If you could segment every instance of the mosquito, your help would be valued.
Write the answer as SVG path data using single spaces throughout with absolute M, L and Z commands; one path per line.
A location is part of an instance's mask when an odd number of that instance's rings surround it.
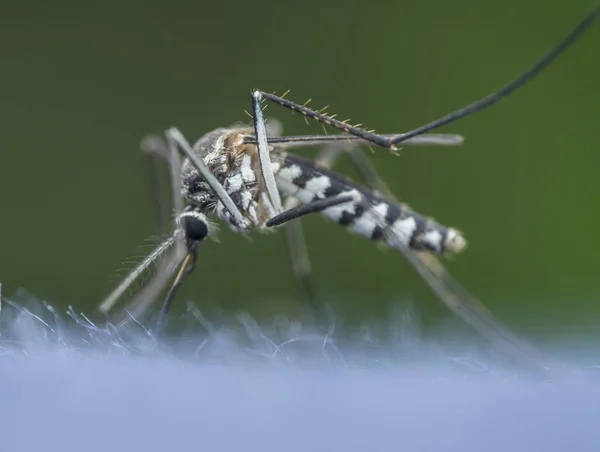
M 208 218 L 216 217 L 241 235 L 253 231 L 266 232 L 284 224 L 294 273 L 316 306 L 318 298 L 310 280 L 310 264 L 299 219 L 311 213 L 318 213 L 348 230 L 401 252 L 440 299 L 465 321 L 516 360 L 529 362 L 540 359 L 537 352 L 502 325 L 465 289 L 447 272 L 437 256 L 460 253 L 467 243 L 459 231 L 431 220 L 398 202 L 360 149 L 360 145 L 374 145 L 394 151 L 397 144 L 414 145 L 422 144 L 455 145 L 462 143 L 463 137 L 456 135 L 427 133 L 437 128 L 493 105 L 535 77 L 590 28 L 600 14 L 599 4 L 553 48 L 532 66 L 500 89 L 479 100 L 429 123 L 400 134 L 379 134 L 337 119 L 321 110 L 317 111 L 279 96 L 259 90 L 251 91 L 253 124 L 220 128 L 203 135 L 192 146 L 177 128 L 167 129 L 163 138 L 151 137 L 143 141 L 142 150 L 164 157 L 169 164 L 175 222 L 172 234 L 148 255 L 100 304 L 99 310 L 106 314 L 142 273 L 165 254 L 169 255 L 161 269 L 129 302 L 128 316 L 145 313 L 173 277 L 158 316 L 157 331 L 161 331 L 176 293 L 196 266 L 199 245 L 215 232 L 215 224 Z M 279 136 L 268 132 L 263 113 L 263 102 L 276 104 L 344 133 L 336 135 Z M 360 185 L 334 172 L 332 167 L 341 153 L 348 153 L 364 183 Z M 321 146 L 321 152 L 315 161 L 287 152 L 306 146 Z

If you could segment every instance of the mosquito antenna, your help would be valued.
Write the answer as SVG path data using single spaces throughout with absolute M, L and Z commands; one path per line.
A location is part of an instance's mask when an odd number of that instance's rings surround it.
M 526 83 L 540 73 L 548 66 L 562 53 L 566 50 L 582 36 L 593 24 L 600 15 L 600 3 L 590 11 L 579 24 L 575 26 L 561 42 L 553 48 L 534 64 L 531 68 L 524 72 L 500 89 L 479 100 L 429 123 L 416 128 L 408 132 L 400 134 L 389 140 L 389 145 L 391 146 L 428 131 L 432 130 L 490 106 L 498 102 Z

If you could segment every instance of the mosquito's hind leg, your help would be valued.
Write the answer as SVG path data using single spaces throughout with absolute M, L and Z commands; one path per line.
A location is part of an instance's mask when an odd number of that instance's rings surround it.
M 453 278 L 437 257 L 427 252 L 416 252 L 406 248 L 402 253 L 409 263 L 419 274 L 437 297 L 453 312 L 492 343 L 508 357 L 521 364 L 536 371 L 546 372 L 545 359 L 539 350 L 517 336 L 501 323 L 486 309 L 484 305 Z M 355 145 L 349 144 L 346 148 L 338 147 L 330 147 L 323 150 L 317 159 L 318 164 L 330 169 L 344 150 L 348 152 L 355 168 L 365 183 L 371 188 L 391 200 L 395 199 L 391 191 L 365 154 Z
M 324 328 L 328 329 L 333 323 L 333 313 L 331 307 L 323 301 L 315 288 L 311 275 L 311 264 L 300 217 L 294 219 L 296 220 L 287 222 L 285 226 L 285 234 L 289 256 L 293 271 L 295 277 L 303 289 L 307 300 L 314 314 L 316 321 L 320 328 Z M 339 143 L 332 143 L 325 146 L 323 150 L 317 159 L 317 164 L 324 166 L 332 165 L 338 155 L 345 147 Z M 283 210 L 284 214 L 306 206 L 299 206 L 299 202 L 294 197 L 288 197 L 284 203 Z M 279 215 L 269 221 L 275 220 L 283 215 Z M 342 199 L 341 202 L 347 202 L 347 200 Z
M 493 105 L 524 85 L 540 73 L 584 34 L 595 22 L 600 16 L 600 5 L 596 5 L 584 17 L 559 43 L 552 48 L 528 69 L 522 72 L 515 78 L 499 89 L 474 102 L 426 124 L 403 133 L 390 136 L 383 134 L 379 134 L 363 128 L 359 125 L 350 125 L 347 119 L 342 121 L 335 119 L 335 115 L 324 114 L 324 109 L 318 111 L 288 100 L 283 97 L 257 90 L 252 93 L 254 99 L 260 102 L 262 98 L 280 105 L 294 112 L 298 112 L 306 117 L 322 123 L 328 126 L 363 139 L 376 145 L 395 150 L 395 145 L 427 132 Z
M 295 221 L 287 224 L 285 228 L 285 237 L 290 261 L 294 275 L 302 287 L 309 303 L 316 312 L 319 307 L 319 302 L 314 285 L 311 280 L 311 266 L 302 225 L 301 221 Z M 296 201 L 292 198 L 287 198 L 284 203 L 284 209 L 292 208 Z
M 286 224 L 284 230 L 288 253 L 294 276 L 302 288 L 305 295 L 306 301 L 309 305 L 319 329 L 328 329 L 332 322 L 332 318 L 333 314 L 328 304 L 323 301 L 315 287 L 311 274 L 311 265 L 301 220 L 297 219 Z M 287 198 L 284 203 L 284 210 L 292 209 L 299 203 L 293 198 Z

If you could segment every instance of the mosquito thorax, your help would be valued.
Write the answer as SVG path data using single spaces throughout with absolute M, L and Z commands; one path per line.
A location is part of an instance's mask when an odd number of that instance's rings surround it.
M 183 231 L 186 237 L 187 238 L 194 241 L 201 241 L 205 239 L 209 232 L 209 225 L 206 216 L 196 210 L 187 210 L 180 215 L 178 219 L 179 226 Z
M 245 144 L 243 138 L 253 133 L 250 127 L 239 125 L 235 125 L 228 128 L 216 129 L 202 136 L 193 146 L 194 152 L 202 158 L 212 173 L 228 194 L 247 224 L 241 226 L 237 224 L 201 174 L 194 167 L 188 159 L 184 160 L 182 168 L 182 194 L 185 199 L 198 210 L 207 214 L 215 214 L 236 232 L 246 232 L 252 227 L 262 227 L 268 218 L 274 215 L 274 210 L 268 198 L 264 195 L 260 179 L 260 167 L 256 144 Z

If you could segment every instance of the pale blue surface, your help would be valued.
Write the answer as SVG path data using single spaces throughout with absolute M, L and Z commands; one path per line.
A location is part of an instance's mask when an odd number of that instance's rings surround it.
M 571 377 L 550 383 L 536 382 L 492 375 L 470 378 L 468 374 L 434 365 L 426 369 L 397 369 L 372 372 L 355 369 L 329 371 L 273 368 L 266 365 L 257 367 L 205 365 L 161 358 L 103 357 L 98 354 L 60 356 L 59 352 L 0 359 L 3 376 L 0 388 L 0 451 L 132 451 L 200 450 L 371 451 L 429 450 L 464 451 L 600 451 L 600 384 L 586 377 Z
M 198 328 L 169 347 L 154 341 L 141 328 L 128 335 L 115 336 L 114 332 L 92 326 L 81 318 L 71 323 L 46 308 L 33 309 L 39 318 L 26 311 L 6 306 L 0 318 L 0 452 L 50 451 L 147 451 L 360 451 L 600 451 L 600 385 L 591 343 L 585 352 L 588 360 L 572 358 L 579 348 L 572 343 L 568 348 L 569 364 L 559 364 L 550 378 L 541 379 L 512 369 L 483 347 L 431 342 L 420 337 L 406 315 L 393 324 L 391 339 L 377 341 L 369 334 L 354 342 L 329 342 L 289 324 L 275 335 L 275 329 L 260 329 L 247 315 L 234 318 L 229 326 Z

